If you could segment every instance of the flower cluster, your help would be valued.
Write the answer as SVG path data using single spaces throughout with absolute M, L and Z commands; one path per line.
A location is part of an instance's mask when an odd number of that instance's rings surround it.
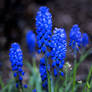
M 45 52 L 46 52 L 47 48 L 48 45 L 49 47 L 49 42 L 51 38 L 52 32 L 51 33 L 52 27 L 52 17 L 51 13 L 50 13 L 48 8 L 44 6 L 43 6 L 41 7 L 40 8 L 38 12 L 37 11 L 36 21 L 36 25 L 37 39 L 38 49 L 39 47 L 38 53 Z
M 36 50 L 35 49 L 36 37 L 34 33 L 32 31 L 28 31 L 26 34 L 26 39 L 27 45 L 29 49 L 30 53 L 32 53 Z
M 73 48 L 71 49 L 75 49 L 78 50 L 81 44 L 82 39 L 80 29 L 76 23 L 75 25 L 73 25 L 72 29 L 71 27 L 70 36 L 70 46 Z
M 47 73 L 46 66 L 45 58 L 44 57 L 40 59 L 40 68 L 39 66 L 40 70 L 39 68 L 40 72 L 40 75 L 42 80 L 42 84 L 43 88 L 47 88 L 48 81 L 47 77 Z
M 87 33 L 83 33 L 82 36 L 82 46 L 85 47 L 87 46 L 89 42 Z
M 51 56 L 52 61 L 52 65 L 53 69 L 51 69 L 52 70 L 54 71 L 54 75 L 55 77 L 60 76 L 58 75 L 64 76 L 64 74 L 62 70 L 64 64 L 64 60 L 66 56 L 67 47 L 66 34 L 65 30 L 62 28 L 55 28 L 53 32 L 53 36 L 51 31 L 52 29 L 52 17 L 50 13 L 48 8 L 44 6 L 42 8 L 41 6 L 38 12 L 37 11 L 36 22 L 36 26 L 37 40 L 38 48 L 39 48 L 38 52 L 41 53 L 41 52 L 46 53 L 43 55 L 47 57 L 46 58 L 49 58 L 46 56 Z M 73 49 L 74 50 L 75 48 L 77 51 L 82 44 L 84 47 L 88 44 L 88 39 L 87 35 L 83 34 L 83 38 L 81 35 L 80 29 L 76 23 L 72 28 L 70 34 L 70 45 Z M 48 86 L 47 72 L 50 71 L 50 70 L 50 66 L 48 61 L 46 61 L 45 57 L 43 57 L 42 59 L 41 57 L 40 64 L 40 73 L 42 81 L 43 88 L 47 88 Z M 48 51 L 48 47 L 50 48 L 50 52 Z
M 22 85 L 22 80 L 23 80 L 22 76 L 24 75 L 24 72 L 22 68 L 23 66 L 23 54 L 21 49 L 20 48 L 19 44 L 18 43 L 15 43 L 11 44 L 11 46 L 9 56 L 11 64 L 12 70 L 14 72 L 14 76 L 16 79 L 16 87 L 19 87 L 19 85 Z M 25 89 L 27 86 L 28 85 L 24 85 Z
M 52 66 L 54 69 L 54 76 L 57 76 L 59 71 L 63 68 L 64 63 L 64 59 L 66 56 L 66 48 L 67 44 L 66 39 L 66 34 L 64 29 L 62 28 L 54 28 L 56 29 L 52 32 L 54 33 L 52 37 L 50 46 L 52 50 L 51 51 L 52 60 L 53 60 Z M 61 72 L 61 75 L 64 76 L 63 72 Z

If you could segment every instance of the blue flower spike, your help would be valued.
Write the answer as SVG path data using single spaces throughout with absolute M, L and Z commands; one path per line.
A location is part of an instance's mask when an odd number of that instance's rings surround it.
M 42 80 L 42 84 L 43 88 L 47 88 L 47 81 L 48 81 L 47 77 L 46 64 L 45 66 L 46 62 L 45 64 L 45 58 L 41 58 L 40 63 L 40 68 L 39 66 L 40 70 L 39 68 L 40 72 L 40 75 Z
M 49 8 L 45 7 L 47 6 L 42 6 L 41 8 L 40 6 L 38 13 L 37 11 L 36 20 L 36 27 L 37 39 L 37 43 L 39 50 L 38 51 L 39 55 L 40 53 L 44 53 L 47 58 L 50 56 L 50 52 L 48 50 L 51 39 L 52 34 L 51 30 L 52 32 L 52 16 L 50 12 L 49 13 Z M 40 68 L 39 66 L 40 70 L 39 68 L 40 72 L 40 75 L 42 80 L 42 84 L 43 88 L 47 89 L 48 85 L 47 86 L 48 82 L 47 75 L 47 71 L 50 71 L 50 65 L 49 64 L 46 66 L 47 63 L 45 61 L 45 57 L 43 57 L 42 59 L 41 57 L 40 64 Z
M 34 35 L 33 31 L 29 30 L 26 34 L 26 42 L 30 53 L 34 53 L 35 51 L 36 38 L 35 33 Z
M 10 53 L 9 51 L 9 56 L 11 64 L 12 70 L 14 72 L 14 76 L 17 82 L 16 83 L 16 87 L 18 88 L 20 84 L 22 87 L 22 83 L 24 72 L 22 68 L 23 66 L 23 54 L 21 49 L 18 43 L 12 43 L 11 46 L 10 51 L 9 49 Z
M 42 53 L 41 52 L 45 53 L 47 50 L 48 45 L 49 47 L 49 43 L 51 39 L 52 31 L 51 33 L 52 27 L 52 16 L 50 12 L 49 13 L 49 8 L 48 8 L 44 6 L 42 6 L 41 8 L 40 6 L 38 13 L 37 11 L 36 22 L 36 27 L 37 39 L 38 49 L 39 47 L 38 53 Z M 47 55 L 49 55 L 48 53 Z
M 67 45 L 66 38 L 66 34 L 65 29 L 61 28 L 55 28 L 53 32 L 53 36 L 52 36 L 50 45 L 51 49 L 51 54 L 53 62 L 52 61 L 52 66 L 54 69 L 54 75 L 56 78 L 58 74 L 59 76 L 58 72 L 59 73 L 63 67 L 64 63 L 64 60 L 66 56 L 66 51 L 67 51 L 66 47 Z M 60 74 L 63 75 L 63 74 L 64 73 Z
M 82 36 L 82 46 L 85 47 L 88 45 L 89 41 L 87 33 L 83 33 Z
M 69 44 L 72 48 L 74 50 L 79 50 L 79 48 L 81 45 L 82 38 L 79 26 L 77 24 L 73 25 L 73 26 L 70 31 L 70 44 Z

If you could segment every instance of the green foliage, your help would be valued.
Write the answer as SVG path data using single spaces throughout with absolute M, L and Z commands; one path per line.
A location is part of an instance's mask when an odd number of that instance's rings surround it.
M 7 81 L 7 85 L 6 85 L 2 87 L 1 91 L 0 92 L 17 92 L 16 85 L 15 85 L 15 81 L 14 78 L 10 79 Z M 0 86 L 2 84 L 4 85 L 3 83 L 3 81 L 0 80 L 0 81 L 2 81 L 0 82 Z M 1 82 L 2 82 L 2 83 Z
M 26 62 L 26 65 L 30 71 L 30 75 L 28 85 L 30 85 L 30 86 L 29 90 L 31 87 L 31 90 L 35 88 L 36 88 L 37 92 L 42 92 L 41 84 L 41 80 L 39 72 L 39 70 L 36 66 L 36 62 L 34 60 L 33 63 L 33 68 L 30 63 Z

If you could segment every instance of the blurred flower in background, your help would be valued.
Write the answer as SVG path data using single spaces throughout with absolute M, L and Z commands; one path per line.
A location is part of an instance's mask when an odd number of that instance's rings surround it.
M 36 37 L 34 33 L 32 32 L 34 31 L 29 30 L 26 34 L 26 42 L 30 53 L 34 53 L 35 51 L 36 41 Z
M 82 36 L 82 46 L 85 47 L 88 45 L 89 41 L 87 33 L 83 33 Z

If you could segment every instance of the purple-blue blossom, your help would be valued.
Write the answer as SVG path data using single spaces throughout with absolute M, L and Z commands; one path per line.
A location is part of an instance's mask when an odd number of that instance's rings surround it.
M 37 39 L 38 49 L 39 47 L 38 53 L 44 52 L 44 54 L 47 50 L 48 45 L 49 47 L 49 43 L 51 39 L 52 31 L 51 33 L 52 27 L 52 16 L 50 12 L 49 13 L 49 8 L 45 7 L 47 6 L 42 6 L 41 8 L 40 6 L 38 13 L 37 11 L 36 20 L 36 27 Z
M 47 88 L 48 83 L 47 74 L 46 65 L 45 58 L 44 57 L 40 59 L 40 67 L 39 65 L 40 75 L 42 80 L 42 84 L 43 88 Z
M 14 76 L 16 79 L 16 87 L 18 88 L 20 84 L 22 87 L 22 82 L 24 73 L 23 68 L 23 54 L 21 49 L 18 43 L 13 43 L 12 42 L 11 47 L 9 51 L 9 58 L 11 63 L 12 71 L 14 72 Z
M 30 53 L 36 52 L 35 51 L 36 39 L 36 37 L 34 33 L 32 32 L 34 31 L 29 30 L 26 34 L 26 42 Z
M 69 44 L 72 48 L 74 50 L 78 50 L 81 45 L 82 38 L 79 26 L 76 24 L 74 25 L 73 26 L 70 31 L 70 44 Z
M 82 46 L 85 47 L 87 46 L 89 42 L 88 35 L 87 33 L 83 33 L 82 36 Z
M 67 44 L 66 39 L 67 38 L 66 35 L 65 29 L 61 28 L 55 28 L 53 32 L 53 35 L 52 36 L 50 45 L 51 49 L 51 55 L 52 59 L 53 63 L 52 61 L 52 66 L 54 69 L 54 76 L 57 76 L 63 67 L 64 63 L 64 60 L 66 56 L 67 47 L 66 49 Z M 63 75 L 62 73 L 61 75 Z

